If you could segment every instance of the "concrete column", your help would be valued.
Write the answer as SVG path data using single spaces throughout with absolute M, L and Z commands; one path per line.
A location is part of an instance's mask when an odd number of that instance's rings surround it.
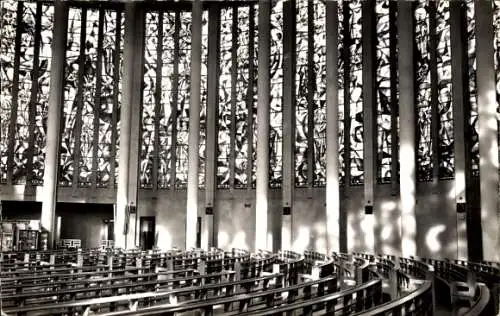
M 498 169 L 497 109 L 495 87 L 493 36 L 493 9 L 490 1 L 476 0 L 475 5 L 476 31 L 477 81 L 477 92 L 479 136 L 480 166 L 481 223 L 482 227 L 483 259 L 490 261 L 500 261 L 500 225 L 498 205 L 499 180 Z
M 455 205 L 459 205 L 459 203 L 466 203 L 466 178 L 467 170 L 466 149 L 465 124 L 469 124 L 465 119 L 465 106 L 466 92 L 468 88 L 468 80 L 466 80 L 467 70 L 467 35 L 465 22 L 465 2 L 450 1 L 450 33 L 452 72 L 453 111 L 454 129 L 455 175 L 454 189 L 455 191 Z M 460 213 L 457 212 L 457 259 L 462 260 L 467 260 L 468 256 L 466 212 Z
M 400 120 L 401 124 L 400 133 L 400 198 L 401 220 L 401 233 L 402 239 L 401 250 L 401 254 L 406 257 L 416 254 L 416 220 L 415 215 L 416 193 L 416 149 L 415 124 L 416 120 L 415 107 L 415 80 L 414 76 L 415 72 L 414 61 L 414 40 L 413 35 L 414 29 L 413 2 L 409 1 L 398 1 L 397 25 L 399 38 L 399 53 L 398 57 L 399 79 L 399 90 Z
M 363 1 L 362 8 L 362 29 L 363 35 L 362 39 L 363 67 L 363 73 L 362 77 L 363 85 L 363 108 L 364 152 L 364 202 L 365 208 L 373 208 L 376 182 L 377 166 L 377 117 L 376 82 L 376 40 L 376 31 L 375 0 Z M 374 215 L 365 213 L 362 225 L 365 232 L 364 237 L 365 239 L 363 243 L 369 252 L 374 253 Z
M 62 107 L 63 107 L 64 67 L 65 50 L 68 14 L 68 7 L 66 3 L 58 0 L 54 4 L 54 23 L 52 49 L 50 91 L 49 92 L 48 121 L 52 123 L 47 125 L 45 169 L 42 202 L 41 227 L 49 232 L 48 243 L 49 247 L 54 247 L 55 227 L 55 211 L 57 199 L 57 181 L 58 175 L 60 131 Z
M 326 1 L 326 74 L 327 86 L 326 91 L 327 95 L 326 102 L 327 128 L 326 137 L 326 170 L 327 174 L 326 183 L 326 219 L 327 241 L 327 250 L 328 254 L 340 251 L 339 216 L 339 191 L 338 132 L 338 85 L 337 81 L 338 43 L 338 5 L 336 1 Z
M 255 237 L 255 249 L 268 249 L 268 227 L 267 227 L 269 179 L 269 129 L 270 115 L 269 111 L 270 105 L 270 26 L 271 0 L 259 0 L 258 28 L 259 32 L 258 45 L 259 50 L 258 55 L 258 75 L 257 90 L 258 94 L 257 117 L 257 133 L 256 190 L 256 197 L 255 218 L 256 222 Z
M 296 4 L 294 0 L 290 0 L 283 3 L 284 28 L 283 37 L 283 137 L 283 153 L 282 158 L 283 164 L 282 203 L 283 210 L 282 214 L 281 231 L 281 249 L 291 249 L 292 243 L 292 216 L 295 181 L 295 161 L 294 157 L 295 139 L 295 104 L 296 100 L 295 95 L 295 68 L 296 61 L 295 57 L 296 45 L 295 46 L 296 37 L 295 28 L 296 24 L 295 11 Z M 308 166 L 312 169 L 312 164 Z
M 207 161 L 206 159 L 205 203 L 205 207 L 213 209 L 215 204 L 216 182 L 216 163 L 217 133 L 216 126 L 218 119 L 217 111 L 218 105 L 218 72 L 219 66 L 218 62 L 219 48 L 220 20 L 220 12 L 218 3 L 213 3 L 209 8 L 208 43 L 207 86 L 207 110 L 206 153 Z M 217 237 L 214 232 L 214 215 L 205 214 L 203 224 L 202 243 L 202 247 L 206 249 L 217 244 Z
M 115 246 L 121 248 L 132 248 L 137 244 L 136 223 L 136 214 L 130 214 L 128 206 L 137 207 L 138 173 L 139 140 L 140 118 L 141 91 L 144 32 L 144 15 L 138 4 L 131 2 L 125 4 L 124 12 L 125 16 L 124 47 L 123 57 L 122 100 L 120 115 L 120 152 L 118 171 L 118 179 L 114 230 Z
M 200 109 L 201 79 L 201 50 L 202 16 L 202 4 L 201 0 L 195 0 L 192 4 L 192 21 L 191 62 L 190 106 L 188 149 L 188 169 L 187 192 L 186 227 L 186 249 L 196 246 L 197 221 L 198 207 L 198 178 L 199 156 Z

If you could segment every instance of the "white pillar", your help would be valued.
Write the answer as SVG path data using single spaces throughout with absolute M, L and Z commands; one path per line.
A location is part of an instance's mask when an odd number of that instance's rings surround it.
M 283 14 L 284 18 L 283 23 L 284 30 L 283 35 L 283 53 L 284 57 L 283 62 L 283 153 L 282 157 L 283 169 L 282 198 L 282 205 L 283 209 L 281 219 L 281 249 L 292 249 L 292 218 L 295 181 L 295 158 L 294 154 L 295 142 L 295 104 L 296 100 L 295 95 L 295 65 L 296 61 L 295 56 L 296 45 L 295 44 L 296 38 L 295 27 L 296 23 L 295 18 L 295 1 L 285 1 L 283 4 Z M 284 213 L 285 207 L 292 211 L 289 213 Z M 312 169 L 312 164 L 308 166 Z
M 337 77 L 338 73 L 337 69 L 338 55 L 338 5 L 336 1 L 326 1 L 326 62 L 327 86 L 326 91 L 327 95 L 326 102 L 327 123 L 326 142 L 326 170 L 327 174 L 326 183 L 326 218 L 327 240 L 327 249 L 328 253 L 340 251 L 340 243 L 339 206 L 339 173 L 338 150 L 338 86 Z
M 267 239 L 268 229 L 268 202 L 269 180 L 269 126 L 270 116 L 269 112 L 270 100 L 270 72 L 269 68 L 270 64 L 270 18 L 271 4 L 270 0 L 259 0 L 258 30 L 259 30 L 258 46 L 259 50 L 258 55 L 258 90 L 257 120 L 256 187 L 256 197 L 255 218 L 256 222 L 255 237 L 255 249 L 268 249 Z
M 59 162 L 59 149 L 61 117 L 63 102 L 64 74 L 66 38 L 68 14 L 68 5 L 63 1 L 57 0 L 54 4 L 54 23 L 52 49 L 51 71 L 48 112 L 48 121 L 52 123 L 47 124 L 45 169 L 42 202 L 41 227 L 49 232 L 48 244 L 50 248 L 54 246 L 55 228 L 55 211 L 57 199 L 58 168 Z
M 455 182 L 454 180 L 455 202 L 456 207 L 460 203 L 466 203 L 466 179 L 467 169 L 466 156 L 465 135 L 465 126 L 469 124 L 465 119 L 464 106 L 465 108 L 465 93 L 468 83 L 464 75 L 464 70 L 466 66 L 467 39 L 466 28 L 461 17 L 465 17 L 465 2 L 450 1 L 450 34 L 452 73 L 453 113 L 454 153 L 455 151 Z M 467 228 L 466 213 L 457 213 L 457 259 L 463 260 L 467 260 L 468 256 L 467 237 Z
M 143 29 L 144 18 L 143 13 L 136 3 L 130 2 L 125 4 L 125 19 L 122 86 L 122 101 L 120 113 L 120 144 L 116 203 L 114 231 L 115 247 L 120 248 L 133 248 L 137 242 L 136 233 L 136 214 L 127 214 L 127 206 L 137 206 L 139 138 L 141 95 L 140 91 L 142 80 L 142 63 L 144 27 Z
M 490 1 L 476 0 L 475 4 L 476 22 L 477 90 L 479 136 L 480 170 L 481 220 L 482 228 L 483 260 L 500 261 L 500 216 L 498 208 L 499 179 L 498 170 L 498 143 L 497 108 L 495 86 L 493 35 L 493 9 Z
M 400 134 L 400 189 L 401 231 L 402 241 L 401 248 L 401 252 L 404 257 L 416 255 L 416 220 L 415 215 L 416 193 L 416 148 L 415 125 L 416 119 L 415 110 L 415 81 L 414 76 L 415 72 L 414 61 L 414 29 L 413 2 L 409 1 L 397 1 L 398 8 L 397 23 L 399 42 L 398 67 L 399 73 Z
M 375 0 L 368 0 L 363 2 L 362 7 L 362 32 L 363 74 L 362 78 L 363 86 L 363 103 L 364 157 L 364 206 L 373 208 L 376 182 L 377 162 L 377 119 L 376 78 L 376 40 L 376 31 Z M 367 214 L 365 212 L 362 225 L 364 232 L 364 239 L 365 250 L 371 253 L 375 253 L 375 231 L 374 233 L 375 218 L 374 214 Z
M 200 121 L 200 104 L 201 82 L 201 44 L 202 22 L 202 1 L 196 0 L 192 4 L 192 19 L 191 62 L 190 106 L 188 149 L 188 169 L 187 192 L 186 227 L 186 249 L 196 247 L 196 243 L 198 204 L 198 187 L 199 143 Z

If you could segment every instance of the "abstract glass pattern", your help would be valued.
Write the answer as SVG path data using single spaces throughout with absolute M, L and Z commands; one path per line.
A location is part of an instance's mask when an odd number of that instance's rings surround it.
M 42 4 L 42 8 L 40 41 L 38 67 L 38 89 L 36 97 L 35 125 L 33 151 L 32 174 L 32 185 L 42 185 L 44 172 L 45 154 L 47 123 L 48 102 L 50 79 L 50 71 L 52 52 L 51 48 L 52 40 L 54 16 L 54 6 Z
M 468 58 L 468 79 L 470 110 L 470 118 L 469 133 L 469 149 L 471 153 L 470 156 L 471 172 L 472 176 L 478 177 L 480 172 L 479 169 L 479 163 L 480 157 L 479 152 L 478 107 L 477 100 L 476 61 L 476 46 L 475 23 L 475 19 L 474 0 L 467 0 L 466 5 L 467 24 Z
M 202 57 L 201 68 L 201 82 L 200 127 L 199 152 L 199 167 L 198 171 L 199 179 L 199 186 L 202 190 L 205 185 L 205 177 L 206 155 L 206 133 L 207 123 L 206 119 L 207 99 L 207 74 L 208 52 L 208 11 L 204 11 L 202 15 L 202 52 L 201 59 Z
M 231 132 L 231 121 L 232 100 L 231 96 L 232 80 L 232 46 L 233 42 L 232 38 L 233 20 L 233 8 L 229 7 L 221 10 L 220 61 L 218 116 L 217 157 L 217 188 L 229 188 L 230 182 Z
M 355 185 L 363 183 L 364 176 L 363 155 L 364 146 L 363 139 L 363 110 L 362 87 L 362 25 L 361 21 L 362 15 L 362 1 L 356 0 L 349 2 L 350 16 L 350 30 L 351 44 L 349 48 L 350 52 L 350 80 L 349 84 L 350 94 L 350 158 L 351 164 L 350 166 L 351 184 Z
M 63 120 L 60 152 L 59 179 L 60 186 L 72 186 L 74 179 L 74 162 L 76 119 L 76 114 L 78 106 L 77 94 L 78 86 L 79 60 L 81 47 L 80 36 L 82 25 L 82 10 L 77 8 L 69 8 L 67 36 L 65 64 L 64 89 Z
M 161 51 L 162 55 L 160 59 L 161 71 L 161 91 L 160 110 L 159 125 L 158 136 L 159 142 L 156 146 L 158 151 L 158 188 L 167 188 L 171 187 L 172 165 L 172 140 L 174 127 L 173 125 L 175 105 L 173 89 L 174 73 L 174 53 L 175 13 L 169 12 L 167 13 L 162 13 L 162 21 L 159 21 L 162 25 Z M 156 46 L 151 45 L 151 49 L 156 50 Z
M 269 179 L 269 184 L 271 188 L 281 187 L 282 179 L 282 103 L 283 71 L 282 67 L 283 57 L 283 0 L 278 0 L 272 4 L 270 22 L 271 26 L 270 33 L 270 124 L 269 142 L 270 150 Z
M 95 94 L 96 83 L 97 79 L 96 75 L 97 63 L 97 45 L 99 33 L 99 11 L 94 9 L 87 10 L 85 33 L 84 54 L 85 58 L 81 88 L 82 99 L 81 118 L 81 123 L 79 167 L 78 186 L 91 187 L 92 179 L 93 148 L 94 144 Z
M 117 122 L 113 131 L 115 135 L 114 140 L 115 138 L 115 156 L 114 158 L 115 162 L 114 171 L 115 187 L 117 186 L 118 182 L 119 151 L 120 149 L 120 117 L 118 114 L 121 110 L 122 90 L 120 87 L 122 87 L 123 60 L 124 46 L 125 20 L 125 14 L 122 12 L 120 12 L 120 28 L 119 32 L 117 36 L 117 40 L 119 40 L 118 67 L 119 69 L 117 73 L 118 80 L 114 79 L 118 82 L 117 91 L 117 101 L 116 108 L 114 112 L 116 116 L 116 120 L 113 122 Z
M 189 131 L 190 77 L 191 49 L 191 12 L 180 12 L 180 19 L 179 44 L 178 75 L 177 119 L 176 158 L 176 188 L 185 188 L 187 184 L 188 162 L 188 135 Z
M 427 0 L 419 0 L 415 12 L 415 22 L 416 58 L 417 62 L 416 66 L 417 102 L 417 138 L 418 142 L 417 159 L 417 177 L 418 181 L 431 181 L 433 172 L 432 149 L 431 124 L 432 115 L 431 112 L 431 91 L 430 52 L 429 41 L 430 37 L 428 5 Z
M 247 176 L 248 154 L 248 135 L 249 131 L 248 120 L 249 110 L 247 106 L 247 95 L 250 76 L 249 69 L 249 44 L 250 28 L 249 14 L 250 10 L 249 7 L 238 7 L 237 18 L 238 23 L 237 28 L 237 47 L 232 48 L 236 50 L 236 91 L 235 128 L 234 153 L 235 157 L 234 170 L 234 184 L 235 188 L 243 188 L 247 186 L 248 182 Z
M 29 145 L 29 131 L 30 121 L 29 117 L 32 82 L 35 80 L 32 78 L 34 63 L 35 32 L 36 8 L 36 3 L 31 3 L 23 2 L 22 25 L 19 30 L 21 33 L 21 42 L 19 54 L 20 58 L 19 63 L 19 74 L 17 104 L 17 113 L 14 130 L 14 159 L 12 168 L 13 180 L 13 184 L 25 184 L 27 176 L 27 165 Z
M 96 185 L 99 187 L 108 187 L 111 176 L 111 159 L 113 128 L 114 124 L 112 119 L 115 100 L 116 91 L 114 91 L 114 79 L 116 78 L 118 69 L 115 69 L 114 58 L 118 49 L 116 37 L 117 25 L 117 20 L 121 18 L 119 13 L 112 11 L 104 11 L 103 40 L 101 56 L 99 68 L 101 72 L 100 81 L 100 96 L 98 112 L 99 124 L 98 140 L 97 145 L 97 164 Z
M 496 90 L 497 110 L 500 114 L 500 1 L 497 0 L 492 1 L 494 13 L 493 12 L 494 35 L 494 62 L 495 66 L 496 86 Z M 498 131 L 498 138 L 500 142 L 500 115 L 497 116 L 499 130 Z M 499 154 L 500 156 L 500 149 Z
M 339 0 L 337 5 L 338 9 L 338 32 L 337 36 L 338 40 L 337 81 L 338 95 L 338 139 L 339 151 L 338 155 L 339 159 L 338 165 L 339 173 L 339 183 L 345 184 L 345 171 L 346 173 L 345 158 L 346 152 L 344 140 L 345 140 L 345 127 L 344 122 L 345 118 L 344 111 L 344 100 L 345 82 L 344 78 L 345 66 L 344 60 L 346 51 L 346 46 L 344 42 L 344 4 L 343 0 Z
M 451 74 L 451 58 L 450 35 L 450 13 L 448 1 L 439 1 L 437 8 L 436 28 L 437 44 L 436 59 L 438 79 L 437 86 L 438 92 L 439 136 L 439 178 L 442 179 L 454 178 L 454 149 L 453 120 L 452 91 Z
M 314 147 L 313 150 L 313 186 L 326 186 L 326 94 L 326 9 L 325 5 L 322 1 L 316 0 L 313 2 L 314 8 L 313 52 L 314 70 L 316 80 L 314 92 L 314 129 L 312 133 Z
M 296 97 L 295 112 L 295 186 L 300 187 L 308 186 L 308 135 L 308 108 L 313 105 L 309 103 L 309 91 L 308 64 L 309 54 L 308 45 L 310 40 L 309 36 L 308 19 L 308 1 L 302 0 L 296 2 L 296 37 L 295 44 L 296 44 L 295 79 Z
M 0 62 L 0 147 L 0 183 L 7 183 L 7 166 L 9 125 L 11 120 L 12 97 L 15 51 L 15 43 L 17 24 L 17 1 L 11 0 L 2 1 L 1 12 L 0 47 L 0 53 L 1 57 Z
M 391 135 L 392 129 L 392 110 L 391 79 L 390 77 L 391 73 L 390 64 L 391 58 L 390 54 L 391 40 L 390 35 L 389 0 L 377 1 L 375 9 L 376 13 L 377 46 L 376 50 L 377 54 L 377 84 L 376 88 L 377 102 L 377 181 L 380 183 L 388 183 L 391 181 L 392 149 L 392 139 Z
M 147 12 L 146 17 L 144 64 L 144 83 L 142 109 L 141 132 L 140 164 L 139 181 L 141 188 L 153 188 L 152 178 L 153 168 L 155 121 L 156 90 L 157 80 L 157 68 L 158 58 L 157 54 L 158 38 L 159 13 L 155 12 Z
M 258 35 L 259 37 L 258 28 L 258 5 L 253 5 L 252 12 L 254 16 L 253 23 L 253 31 L 252 33 L 254 46 L 250 48 L 253 54 L 252 64 L 253 68 L 253 78 L 252 105 L 251 107 L 252 111 L 252 123 L 253 123 L 251 128 L 252 132 L 252 150 L 251 157 L 250 161 L 252 161 L 252 169 L 251 173 L 252 177 L 251 180 L 252 188 L 256 188 L 256 167 L 257 139 L 257 106 L 258 102 L 257 97 L 257 91 L 258 69 Z

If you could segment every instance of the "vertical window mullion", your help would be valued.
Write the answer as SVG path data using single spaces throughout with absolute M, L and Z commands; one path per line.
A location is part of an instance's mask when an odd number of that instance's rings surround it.
M 77 86 L 78 84 L 76 101 L 77 103 L 75 134 L 74 158 L 73 179 L 73 187 L 75 190 L 78 186 L 80 165 L 81 150 L 80 146 L 81 142 L 82 120 L 83 96 L 83 80 L 85 68 L 85 50 L 87 15 L 87 10 L 84 8 L 82 8 L 81 22 L 80 45 L 79 64 Z
M 247 131 L 248 144 L 247 149 L 247 188 L 250 189 L 252 188 L 252 176 L 253 164 L 254 162 L 252 158 L 253 152 L 253 113 L 254 81 L 254 47 L 255 43 L 254 39 L 255 29 L 255 17 L 254 6 L 250 4 L 249 9 L 249 40 L 248 44 L 249 54 L 249 77 L 247 89 L 247 98 L 246 102 L 248 111 L 247 121 L 248 126 Z
M 174 43 L 174 64 L 172 86 L 172 114 L 172 157 L 171 180 L 172 182 L 171 187 L 175 189 L 176 187 L 176 179 L 177 157 L 177 112 L 178 94 L 179 72 L 179 49 L 180 17 L 180 12 L 176 10 L 175 15 L 175 20 Z
M 96 73 L 96 86 L 94 100 L 94 120 L 93 141 L 94 141 L 92 157 L 92 169 L 91 184 L 92 188 L 98 187 L 98 160 L 99 138 L 100 113 L 101 109 L 101 77 L 102 73 L 101 64 L 103 47 L 104 29 L 104 10 L 100 7 L 99 12 L 98 38 L 97 57 L 96 64 L 97 62 Z
M 350 26 L 350 10 L 348 1 L 343 1 L 343 18 L 344 46 L 342 59 L 344 59 L 344 93 L 344 146 L 345 184 L 347 188 L 351 183 L 351 160 L 350 156 L 351 152 L 350 139 L 350 131 L 351 127 L 350 116 L 350 67 L 350 47 L 351 43 Z
M 36 120 L 36 107 L 38 88 L 39 66 L 39 60 L 41 40 L 41 29 L 42 7 L 43 3 L 37 3 L 35 31 L 34 54 L 31 92 L 29 108 L 29 131 L 28 148 L 26 170 L 27 170 L 26 181 L 26 185 L 32 185 L 33 173 L 33 166 L 34 148 Z
M 15 133 L 17 118 L 18 103 L 19 81 L 20 54 L 21 38 L 21 30 L 19 26 L 22 24 L 23 18 L 22 19 L 23 11 L 23 2 L 19 1 L 18 4 L 17 13 L 15 46 L 14 69 L 12 88 L 12 104 L 9 129 L 9 136 L 7 166 L 7 184 L 12 185 L 13 183 L 14 155 Z
M 121 17 L 122 13 L 121 10 L 117 10 L 116 15 L 117 22 L 116 20 L 115 40 L 114 61 L 114 74 L 113 72 L 114 79 L 113 88 L 114 92 L 113 100 L 112 123 L 111 155 L 110 160 L 110 183 L 109 188 L 114 190 L 114 185 L 116 181 L 115 176 L 116 165 L 115 164 L 117 152 L 116 147 L 116 142 L 118 135 L 118 101 L 119 103 L 118 97 L 119 93 L 118 92 L 121 87 L 119 86 L 120 66 L 120 60 L 121 22 Z
M 238 36 L 238 13 L 237 6 L 235 6 L 231 9 L 233 9 L 232 19 L 232 23 L 231 64 L 231 114 L 230 137 L 230 155 L 229 159 L 230 181 L 229 186 L 232 190 L 235 186 L 235 162 L 236 150 L 235 146 L 236 130 L 236 96 L 237 74 L 237 58 Z
M 160 11 L 158 15 L 158 30 L 157 51 L 156 80 L 155 95 L 156 93 L 155 102 L 155 120 L 154 122 L 153 163 L 152 180 L 153 190 L 157 190 L 159 186 L 158 185 L 158 179 L 159 157 L 160 149 L 159 130 L 160 120 L 162 116 L 161 112 L 162 76 L 162 69 L 163 65 L 162 61 L 163 47 L 163 13 Z

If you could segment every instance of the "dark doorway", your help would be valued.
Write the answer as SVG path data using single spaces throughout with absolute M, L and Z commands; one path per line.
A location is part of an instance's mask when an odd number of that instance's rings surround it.
M 155 217 L 153 216 L 141 216 L 140 219 L 140 246 L 142 250 L 148 250 L 152 249 L 155 243 L 155 230 L 156 232 L 155 223 Z
M 80 239 L 82 248 L 97 248 L 101 245 L 101 241 L 103 236 L 103 224 L 106 219 L 108 222 L 113 220 L 113 204 L 83 203 L 66 203 L 58 202 L 56 206 L 56 216 L 61 216 L 61 224 L 60 239 Z M 113 234 L 107 236 L 112 238 Z M 109 226 L 105 228 L 109 230 Z

